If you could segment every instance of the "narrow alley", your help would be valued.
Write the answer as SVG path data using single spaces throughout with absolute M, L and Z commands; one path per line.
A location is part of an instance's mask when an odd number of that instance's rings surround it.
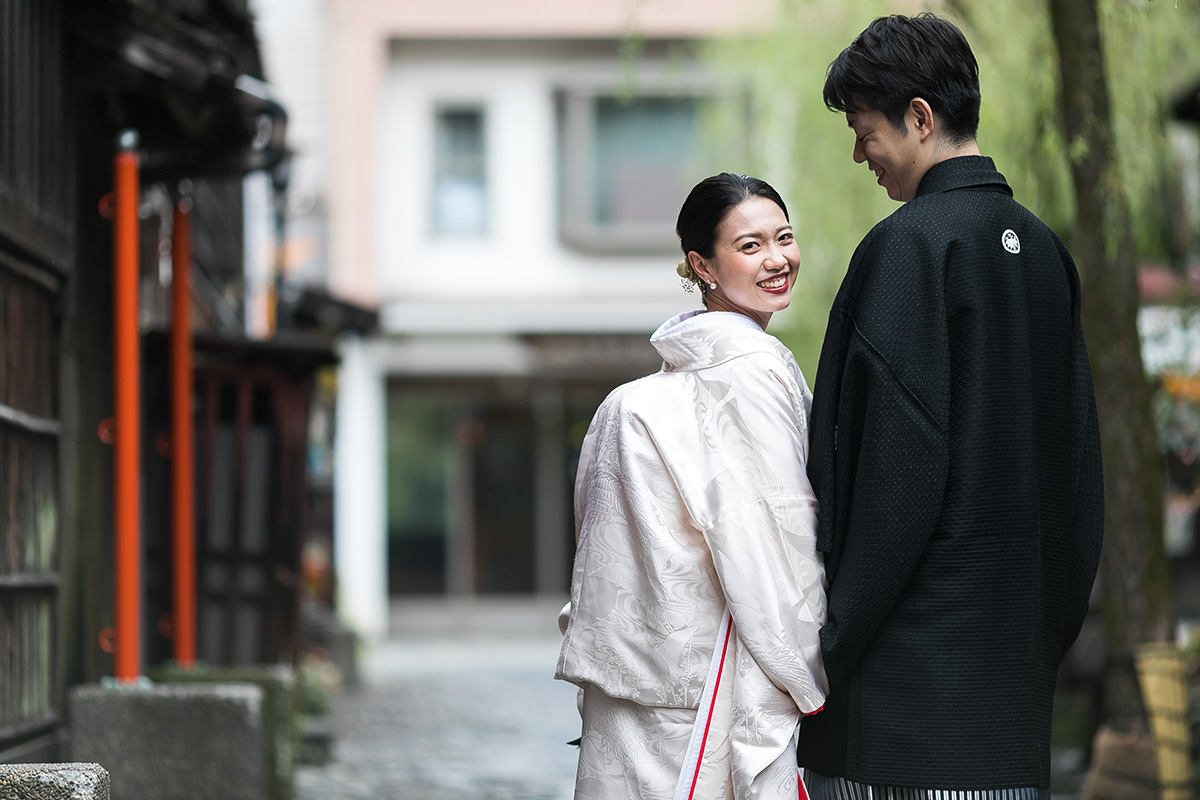
M 297 773 L 297 800 L 566 800 L 572 793 L 577 750 L 565 743 L 579 735 L 574 688 L 552 679 L 559 641 L 555 618 L 562 601 L 489 599 L 465 601 L 417 600 L 393 602 L 389 640 L 362 655 L 360 686 L 339 695 L 328 720 L 335 733 L 332 761 L 326 766 L 302 766 Z

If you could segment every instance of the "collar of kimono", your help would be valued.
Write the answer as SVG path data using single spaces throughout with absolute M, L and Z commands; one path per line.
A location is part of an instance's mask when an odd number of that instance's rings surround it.
M 950 158 L 936 164 L 929 168 L 923 177 L 916 193 L 916 198 L 924 195 L 966 188 L 983 188 L 1013 194 L 1003 175 L 997 171 L 991 157 L 970 155 Z
M 696 370 L 717 365 L 730 359 L 756 351 L 773 351 L 782 346 L 775 338 L 765 333 L 754 321 L 743 315 L 731 312 L 708 312 L 699 310 L 682 313 L 665 322 L 652 336 L 650 341 L 664 360 L 664 372 Z

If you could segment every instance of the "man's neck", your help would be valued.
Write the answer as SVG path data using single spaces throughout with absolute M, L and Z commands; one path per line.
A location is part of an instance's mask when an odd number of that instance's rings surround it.
M 976 140 L 972 138 L 959 144 L 949 140 L 943 140 L 935 143 L 931 152 L 930 167 L 943 161 L 963 156 L 977 156 L 982 155 Z
M 955 143 L 948 140 L 942 140 L 929 144 L 924 151 L 925 156 L 924 167 L 921 171 L 917 186 L 931 168 L 942 162 L 955 158 L 965 156 L 980 156 L 981 152 L 975 139 L 971 139 L 961 143 Z M 907 197 L 904 202 L 914 198 Z

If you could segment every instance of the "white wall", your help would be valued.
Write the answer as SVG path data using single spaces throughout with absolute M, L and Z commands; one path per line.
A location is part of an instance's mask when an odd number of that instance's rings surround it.
M 261 338 L 270 334 L 269 309 L 276 246 L 270 177 L 265 172 L 254 172 L 243 178 L 244 225 L 245 333 L 252 337 Z
M 335 442 L 334 501 L 335 545 L 334 559 L 337 578 L 337 605 L 343 620 L 369 639 L 383 638 L 387 632 L 387 550 L 385 477 L 386 471 L 386 405 L 384 381 L 371 345 L 355 337 L 346 337 L 341 343 L 341 363 L 339 368 Z
M 293 185 L 304 190 L 323 188 L 325 177 L 325 145 L 327 138 L 327 93 L 326 0 L 250 0 L 256 19 L 256 28 L 260 39 L 266 77 L 288 112 L 288 146 L 296 152 Z
M 286 270 L 290 276 L 316 283 L 323 283 L 329 271 L 325 240 L 325 222 L 328 128 L 328 85 L 327 0 L 251 0 L 264 61 L 265 78 L 288 113 L 287 147 L 293 151 L 288 196 L 289 215 L 287 236 L 290 242 L 284 253 Z
M 620 77 L 615 59 L 573 58 L 564 44 L 497 43 L 470 46 L 394 43 L 382 87 L 376 196 L 375 244 L 385 328 L 393 332 L 472 331 L 570 330 L 577 331 L 644 330 L 647 334 L 667 316 L 696 304 L 681 292 L 673 255 L 633 256 L 588 254 L 567 247 L 559 240 L 557 211 L 558 175 L 554 93 L 564 82 L 597 81 L 617 86 Z M 473 103 L 484 107 L 490 223 L 488 234 L 477 238 L 446 238 L 431 234 L 430 202 L 434 163 L 434 122 L 439 105 Z

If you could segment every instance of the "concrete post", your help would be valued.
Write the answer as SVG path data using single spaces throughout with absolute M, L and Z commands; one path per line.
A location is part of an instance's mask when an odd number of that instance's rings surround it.
M 195 800 L 199 798 L 220 798 L 224 800 L 263 800 L 267 795 L 267 772 L 264 755 L 263 690 L 251 684 L 159 685 L 148 687 L 76 686 L 69 692 L 67 706 L 70 723 L 69 758 L 104 764 L 111 774 L 111 800 Z
M 259 687 L 263 693 L 262 716 L 264 763 L 267 775 L 268 789 L 265 800 L 293 800 L 295 796 L 294 781 L 299 732 L 296 722 L 296 713 L 298 705 L 296 672 L 290 666 L 281 664 L 256 664 L 233 666 L 212 666 L 204 665 L 191 669 L 168 667 L 148 670 L 149 677 L 158 684 L 215 684 L 248 683 Z
M 101 765 L 92 763 L 52 763 L 48 764 L 0 764 L 0 798 L 15 798 L 19 800 L 110 800 L 109 774 Z

